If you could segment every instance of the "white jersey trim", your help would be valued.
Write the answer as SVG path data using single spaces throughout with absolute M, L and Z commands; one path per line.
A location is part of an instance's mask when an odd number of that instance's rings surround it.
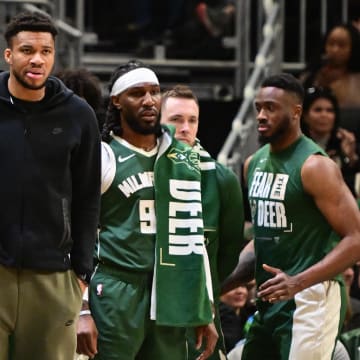
M 153 156 L 158 152 L 159 140 L 157 140 L 157 144 L 153 149 L 149 151 L 145 151 L 144 149 L 140 148 L 137 147 L 131 144 L 119 136 L 113 135 L 113 138 L 118 142 L 131 150 L 141 154 L 147 157 L 151 157 Z
M 101 169 L 101 194 L 104 194 L 109 188 L 115 177 L 116 169 L 116 160 L 115 155 L 108 143 L 102 142 L 101 145 L 101 160 L 102 164 Z M 132 151 L 136 152 L 143 155 L 147 157 L 151 157 L 158 153 L 159 146 L 159 140 L 157 140 L 157 145 L 155 148 L 148 152 L 129 143 L 125 140 L 117 136 L 113 135 L 113 138 L 118 142 Z
M 109 188 L 115 177 L 116 167 L 116 161 L 115 156 L 111 148 L 107 143 L 103 142 L 101 144 L 101 194 L 104 194 Z

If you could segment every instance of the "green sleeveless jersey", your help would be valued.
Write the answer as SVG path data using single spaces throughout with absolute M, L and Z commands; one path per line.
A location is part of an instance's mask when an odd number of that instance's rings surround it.
M 264 263 L 280 269 L 290 275 L 298 273 L 318 262 L 334 247 L 334 240 L 331 236 L 332 230 L 329 224 L 316 205 L 312 197 L 304 191 L 301 178 L 301 168 L 306 159 L 313 154 L 321 154 L 326 156 L 323 150 L 307 137 L 301 136 L 297 141 L 281 152 L 270 152 L 270 145 L 265 145 L 256 152 L 249 164 L 248 172 L 249 200 L 254 228 L 254 234 L 256 258 L 256 280 L 259 285 L 273 276 L 262 269 Z
M 100 232 L 95 256 L 102 262 L 108 265 L 119 267 L 125 270 L 138 271 L 153 271 L 155 252 L 155 236 L 156 228 L 155 223 L 153 170 L 156 157 L 156 153 L 148 156 L 124 145 L 116 140 L 112 140 L 109 145 L 114 154 L 116 164 L 115 177 L 101 199 Z

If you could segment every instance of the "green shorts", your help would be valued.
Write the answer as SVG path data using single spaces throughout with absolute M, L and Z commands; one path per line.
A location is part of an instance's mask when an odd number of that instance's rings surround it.
M 181 328 L 162 326 L 157 326 L 154 321 L 150 320 L 150 302 L 152 274 L 148 273 L 131 273 L 100 265 L 96 271 L 90 283 L 89 299 L 91 311 L 99 333 L 98 340 L 98 353 L 95 360 L 155 360 L 183 360 L 187 359 L 187 354 L 185 334 L 185 329 Z
M 258 306 L 264 308 L 255 314 L 254 319 L 247 336 L 242 356 L 242 360 L 265 359 L 270 360 L 331 360 L 337 338 L 342 324 L 345 311 L 345 288 L 338 281 L 325 281 L 304 290 L 296 294 L 294 300 L 280 302 L 273 304 L 263 303 Z

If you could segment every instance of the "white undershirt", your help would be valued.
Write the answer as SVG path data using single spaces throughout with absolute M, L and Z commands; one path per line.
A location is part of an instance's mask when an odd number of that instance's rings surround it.
M 114 153 L 110 146 L 107 143 L 103 142 L 101 144 L 101 194 L 103 194 L 107 191 L 114 179 L 116 171 L 116 161 Z M 131 144 L 125 140 L 117 136 L 113 135 L 114 139 L 124 146 L 135 152 L 139 153 L 147 157 L 151 157 L 155 155 L 158 151 L 159 141 L 157 141 L 157 145 L 150 151 L 146 151 Z

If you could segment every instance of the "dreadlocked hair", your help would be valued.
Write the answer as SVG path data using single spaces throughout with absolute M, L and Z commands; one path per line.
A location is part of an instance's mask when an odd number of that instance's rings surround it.
M 121 136 L 122 130 L 120 119 L 120 110 L 114 106 L 110 97 L 107 110 L 106 117 L 102 132 L 102 140 L 109 143 L 112 138 L 111 133 L 118 136 Z M 112 74 L 110 79 L 109 88 L 109 93 L 111 93 L 111 90 L 116 80 L 123 75 L 128 72 L 137 68 L 147 67 L 141 61 L 135 60 L 130 60 L 130 61 L 117 67 Z

